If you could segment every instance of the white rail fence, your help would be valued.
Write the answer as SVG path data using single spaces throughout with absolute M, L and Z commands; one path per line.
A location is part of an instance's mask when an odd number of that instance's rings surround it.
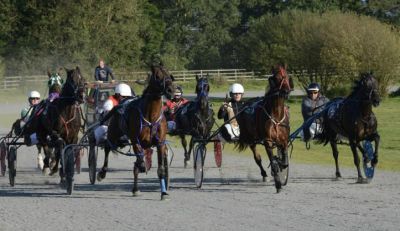
M 207 75 L 211 78 L 215 78 L 218 79 L 222 78 L 229 82 L 246 79 L 259 80 L 266 80 L 269 75 L 261 75 L 256 72 L 243 69 L 218 69 L 214 70 L 198 70 L 176 71 L 169 71 L 174 77 L 177 82 L 181 82 L 192 81 L 196 78 L 196 75 L 200 75 L 204 76 Z M 0 89 L 7 90 L 14 90 L 23 87 L 30 86 L 34 84 L 45 84 L 48 80 L 48 75 L 34 75 L 32 76 L 6 76 L 0 84 Z M 137 80 L 142 80 L 147 78 L 148 72 L 115 72 L 116 79 L 121 81 L 128 82 L 133 82 Z M 92 76 L 86 77 L 87 81 L 94 80 Z

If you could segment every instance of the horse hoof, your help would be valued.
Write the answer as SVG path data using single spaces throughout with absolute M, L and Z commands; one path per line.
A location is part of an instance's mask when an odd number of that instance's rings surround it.
M 358 178 L 356 183 L 363 184 L 368 184 L 369 182 L 370 181 L 366 178 L 358 177 L 360 178 Z
M 277 188 L 277 193 L 280 193 L 282 190 L 282 188 Z
M 49 174 L 47 175 L 52 176 L 58 172 L 58 169 L 54 170 L 52 169 L 49 173 Z
M 101 171 L 97 174 L 97 179 L 99 182 L 103 180 L 105 178 L 106 174 Z
M 65 178 L 61 178 L 60 181 L 60 183 L 59 184 L 62 189 L 66 189 L 67 187 L 66 183 L 67 185 Z
M 190 160 L 185 160 L 184 163 L 184 168 L 187 168 L 190 164 Z
M 50 174 L 50 169 L 47 167 L 45 167 L 45 169 L 44 167 L 42 171 L 43 175 L 45 175 L 46 176 Z
M 164 201 L 169 201 L 170 199 L 170 197 L 168 193 L 164 192 L 161 194 L 161 200 Z
M 135 197 L 141 196 L 141 192 L 138 190 L 137 191 L 133 191 L 132 193 L 134 198 Z

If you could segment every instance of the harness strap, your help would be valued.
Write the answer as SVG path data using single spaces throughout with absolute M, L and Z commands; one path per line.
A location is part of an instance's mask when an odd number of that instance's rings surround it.
M 71 121 L 75 120 L 76 114 L 77 113 L 75 113 L 78 108 L 78 106 L 75 106 L 75 110 L 74 110 L 70 113 L 73 113 L 73 117 L 67 121 L 65 121 L 65 120 L 62 116 L 61 114 L 60 117 L 60 118 L 63 123 L 64 126 L 66 130 L 66 136 L 68 136 L 69 132 L 68 125 Z
M 268 113 L 264 107 L 259 106 L 257 106 L 263 110 L 263 111 L 272 122 L 273 122 L 274 126 L 277 136 L 279 136 L 279 133 L 278 126 L 282 125 L 282 124 L 286 118 L 286 116 L 285 112 L 283 118 L 279 121 L 277 121 Z

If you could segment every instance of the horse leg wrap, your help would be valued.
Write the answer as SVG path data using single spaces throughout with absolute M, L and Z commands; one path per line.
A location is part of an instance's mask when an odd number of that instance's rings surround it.
M 160 179 L 160 183 L 161 193 L 166 193 L 167 190 L 166 189 L 165 177 L 163 177 Z

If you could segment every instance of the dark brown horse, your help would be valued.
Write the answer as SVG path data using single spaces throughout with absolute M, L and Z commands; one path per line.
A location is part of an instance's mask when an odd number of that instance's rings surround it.
M 176 130 L 174 134 L 179 135 L 184 151 L 185 158 L 184 159 L 184 166 L 186 167 L 190 159 L 190 155 L 193 145 L 193 138 L 202 139 L 206 139 L 210 134 L 212 128 L 214 124 L 214 113 L 212 109 L 209 105 L 208 95 L 210 90 L 209 82 L 207 77 L 200 77 L 196 74 L 196 80 L 197 82 L 195 92 L 197 96 L 195 100 L 188 103 L 179 109 L 176 113 Z M 192 136 L 191 140 L 189 144 L 189 149 L 187 149 L 187 143 L 184 135 L 188 135 Z
M 173 80 L 173 76 L 161 65 L 158 66 L 152 66 L 151 70 L 151 74 L 148 79 L 148 85 L 145 89 L 142 96 L 138 99 L 129 103 L 123 115 L 115 113 L 111 119 L 108 130 L 108 139 L 111 144 L 116 145 L 120 143 L 119 138 L 125 134 L 130 140 L 134 152 L 137 157 L 133 170 L 134 178 L 134 182 L 132 192 L 134 196 L 138 195 L 138 174 L 146 171 L 143 158 L 145 150 L 155 146 L 157 148 L 158 166 L 158 175 L 160 182 L 162 200 L 168 198 L 167 187 L 169 177 L 168 172 L 168 164 L 166 152 L 166 140 L 167 126 L 165 117 L 162 111 L 163 101 L 163 96 L 171 97 L 174 91 Z
M 351 149 L 353 153 L 354 163 L 357 169 L 358 176 L 357 183 L 366 183 L 369 181 L 362 176 L 360 168 L 360 160 L 357 152 L 357 148 L 363 153 L 364 161 L 369 162 L 370 160 L 373 167 L 378 163 L 378 149 L 380 137 L 377 131 L 377 120 L 372 110 L 372 106 L 378 106 L 380 102 L 380 98 L 378 88 L 378 83 L 371 73 L 362 73 L 359 81 L 356 81 L 356 84 L 351 94 L 346 99 L 338 99 L 331 102 L 323 114 L 323 131 L 321 135 L 321 141 L 327 145 L 328 141 L 331 145 L 336 168 L 336 177 L 340 179 L 341 175 L 339 170 L 338 159 L 338 151 L 337 147 L 338 135 L 348 138 Z M 364 140 L 375 141 L 374 158 L 369 160 L 364 149 L 359 143 Z
M 256 144 L 263 144 L 267 152 L 271 167 L 271 173 L 274 179 L 277 192 L 280 192 L 282 183 L 278 173 L 288 166 L 287 153 L 288 143 L 288 139 L 290 132 L 288 113 L 284 103 L 293 87 L 293 83 L 287 74 L 284 65 L 277 65 L 271 69 L 273 76 L 269 78 L 269 89 L 261 102 L 255 103 L 251 102 L 247 103 L 248 108 L 237 116 L 237 120 L 240 128 L 240 135 L 238 143 L 239 151 L 243 150 L 249 146 L 253 152 L 254 158 L 261 171 L 264 182 L 267 175 L 261 163 L 261 156 L 256 149 Z M 277 152 L 283 153 L 283 157 L 279 157 L 279 155 L 273 152 L 273 148 L 277 148 Z
M 65 83 L 62 88 L 60 97 L 51 102 L 47 103 L 42 109 L 37 112 L 36 121 L 36 130 L 39 142 L 39 144 L 43 146 L 46 157 L 44 163 L 44 170 L 50 167 L 49 158 L 52 158 L 52 162 L 54 162 L 50 171 L 50 175 L 52 175 L 58 171 L 58 166 L 62 150 L 65 145 L 77 143 L 79 130 L 81 129 L 81 113 L 80 105 L 83 101 L 84 87 L 84 79 L 81 74 L 80 69 L 77 67 L 71 70 L 66 70 L 67 74 L 67 78 Z M 64 177 L 61 170 L 60 174 L 62 181 Z M 53 154 L 52 148 L 54 148 L 54 152 Z

